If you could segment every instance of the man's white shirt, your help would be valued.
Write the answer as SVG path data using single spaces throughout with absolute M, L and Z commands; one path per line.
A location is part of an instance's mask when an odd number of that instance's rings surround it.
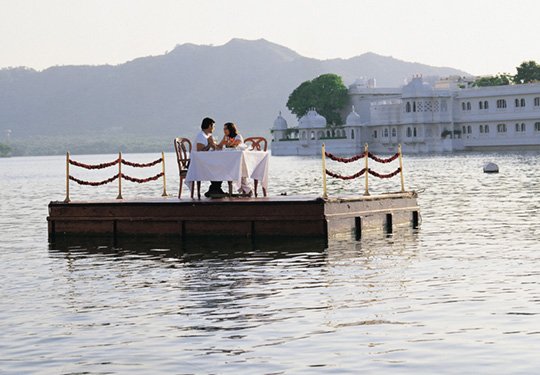
M 197 148 L 197 144 L 202 144 L 205 148 L 208 144 L 208 139 L 211 135 L 212 134 L 207 134 L 203 131 L 202 131 L 198 133 L 195 140 L 195 145 L 194 149 L 196 152 Z

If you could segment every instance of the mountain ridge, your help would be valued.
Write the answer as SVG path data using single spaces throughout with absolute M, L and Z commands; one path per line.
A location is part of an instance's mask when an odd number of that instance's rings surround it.
M 218 123 L 233 121 L 238 124 L 244 135 L 267 134 L 278 112 L 282 110 L 290 125 L 295 123 L 294 117 L 287 111 L 285 105 L 292 90 L 304 81 L 325 73 L 335 73 L 342 76 L 347 85 L 359 77 L 375 77 L 380 86 L 400 86 L 406 78 L 415 74 L 432 75 L 469 75 L 463 71 L 446 67 L 435 67 L 414 62 L 408 62 L 370 52 L 346 59 L 320 60 L 303 56 L 291 49 L 263 39 L 249 40 L 235 38 L 220 46 L 200 45 L 189 43 L 177 45 L 170 51 L 160 55 L 141 57 L 116 65 L 75 65 L 55 66 L 39 71 L 27 68 L 3 68 L 0 73 L 0 131 L 11 129 L 14 138 L 42 135 L 65 135 L 98 134 L 122 137 L 124 133 L 134 136 L 160 135 L 165 136 L 192 136 L 197 130 L 201 118 L 208 116 L 215 118 Z

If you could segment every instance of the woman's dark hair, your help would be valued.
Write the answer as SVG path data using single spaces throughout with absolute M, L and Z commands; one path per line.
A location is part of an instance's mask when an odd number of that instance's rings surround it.
M 238 131 L 236 126 L 234 123 L 230 122 L 226 123 L 224 125 L 229 131 L 229 137 L 234 138 L 238 135 Z
M 211 118 L 207 117 L 202 120 L 201 129 L 207 129 L 212 126 L 216 122 Z

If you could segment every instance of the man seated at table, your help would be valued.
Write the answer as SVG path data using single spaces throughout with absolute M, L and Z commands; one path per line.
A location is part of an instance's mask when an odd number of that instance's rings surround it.
M 201 128 L 201 132 L 197 136 L 195 142 L 195 147 L 196 151 L 200 152 L 212 150 L 216 149 L 217 145 L 212 135 L 215 127 L 215 121 L 208 117 L 207 117 L 202 120 Z M 204 195 L 207 197 L 214 196 L 225 196 L 226 194 L 222 189 L 222 181 L 211 181 L 209 189 Z

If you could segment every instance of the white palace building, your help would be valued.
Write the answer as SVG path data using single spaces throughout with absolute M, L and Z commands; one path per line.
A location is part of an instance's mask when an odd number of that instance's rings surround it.
M 363 151 L 365 142 L 369 144 L 370 151 L 385 153 L 395 153 L 398 144 L 402 145 L 404 153 L 434 153 L 460 151 L 540 149 L 540 83 L 485 87 L 471 87 L 471 82 L 458 77 L 438 80 L 430 84 L 418 75 L 402 88 L 377 88 L 374 79 L 366 81 L 358 80 L 349 87 L 350 102 L 345 124 L 336 126 L 328 126 L 325 118 L 312 109 L 300 119 L 296 127 L 289 127 L 281 113 L 273 123 L 272 155 L 318 155 L 324 142 L 328 151 L 335 154 L 352 155 Z

